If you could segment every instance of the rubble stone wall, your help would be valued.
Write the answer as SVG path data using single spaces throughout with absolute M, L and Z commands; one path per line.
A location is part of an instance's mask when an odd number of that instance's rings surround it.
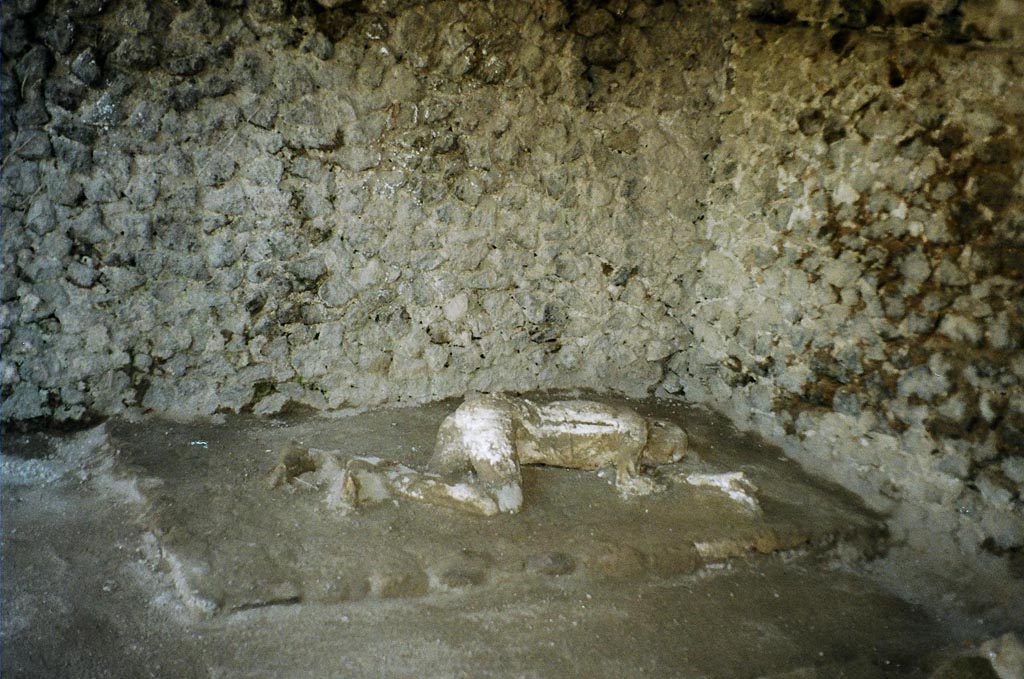
M 710 175 L 703 157 L 712 145 L 727 48 L 721 11 L 713 3 L 681 8 L 640 2 L 570 10 L 560 2 L 150 2 L 141 0 L 66 2 L 19 1 L 3 3 L 3 418 L 69 420 L 140 411 L 185 415 L 246 410 L 269 414 L 294 404 L 329 408 L 445 398 L 467 391 L 575 386 L 643 393 L 663 379 L 662 362 L 685 343 L 676 273 L 684 269 Z

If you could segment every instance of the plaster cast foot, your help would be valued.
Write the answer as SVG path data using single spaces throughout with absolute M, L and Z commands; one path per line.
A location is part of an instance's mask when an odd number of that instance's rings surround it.
M 629 476 L 621 477 L 616 480 L 616 488 L 621 499 L 626 500 L 639 497 L 644 497 L 664 490 L 666 486 L 647 476 L 634 475 L 636 476 Z

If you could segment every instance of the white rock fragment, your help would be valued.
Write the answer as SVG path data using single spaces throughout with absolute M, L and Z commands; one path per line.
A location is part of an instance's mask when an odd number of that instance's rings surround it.
M 447 320 L 452 323 L 456 323 L 462 320 L 465 316 L 468 310 L 469 300 L 467 293 L 460 293 L 449 300 L 444 304 L 443 309 L 444 314 Z
M 971 345 L 977 345 L 983 336 L 980 326 L 972 320 L 960 315 L 954 314 L 947 314 L 942 320 L 937 331 L 954 341 L 969 343 Z
M 760 506 L 753 494 L 757 489 L 745 476 L 742 472 L 727 472 L 718 474 L 700 473 L 694 473 L 686 476 L 686 482 L 692 485 L 700 487 L 710 487 L 725 493 L 731 499 L 751 511 L 761 512 Z
M 906 257 L 900 265 L 900 271 L 908 281 L 920 284 L 927 280 L 930 276 L 932 271 L 928 257 L 920 250 L 915 250 Z
M 835 190 L 833 196 L 835 202 L 840 205 L 853 204 L 858 200 L 859 194 L 847 181 L 843 180 L 839 184 Z

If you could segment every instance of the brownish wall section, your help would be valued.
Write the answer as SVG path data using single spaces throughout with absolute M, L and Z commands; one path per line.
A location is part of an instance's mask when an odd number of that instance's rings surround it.
M 861 493 L 877 506 L 911 514 L 916 527 L 923 517 L 936 534 L 917 534 L 924 544 L 949 531 L 969 550 L 1019 554 L 1024 537 L 1020 500 L 1024 481 L 1024 213 L 1022 126 L 1024 122 L 1024 59 L 1015 15 L 992 35 L 963 18 L 939 17 L 933 7 L 918 7 L 914 22 L 900 21 L 879 5 L 867 27 L 842 15 L 801 15 L 797 10 L 737 26 L 720 128 L 721 142 L 710 160 L 714 175 L 698 264 L 681 279 L 692 315 L 693 345 L 671 358 L 667 390 L 730 411 L 737 422 L 781 440 L 800 460 Z

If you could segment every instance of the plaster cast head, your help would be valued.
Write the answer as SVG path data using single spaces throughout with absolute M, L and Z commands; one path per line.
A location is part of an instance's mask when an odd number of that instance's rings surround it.
M 686 453 L 687 445 L 687 435 L 678 425 L 664 420 L 649 420 L 647 444 L 643 452 L 642 462 L 653 465 L 673 463 L 682 459 Z

